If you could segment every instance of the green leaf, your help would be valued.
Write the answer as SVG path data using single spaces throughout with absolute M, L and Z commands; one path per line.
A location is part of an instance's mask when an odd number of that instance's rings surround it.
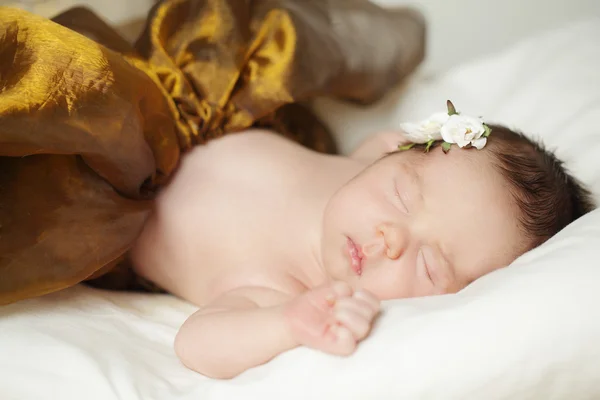
M 442 149 L 444 153 L 448 153 L 450 151 L 452 144 L 447 142 L 443 142 L 442 145 Z
M 416 143 L 411 143 L 402 146 L 398 146 L 398 149 L 402 151 L 408 150 L 415 146 Z
M 490 136 L 490 135 L 492 131 L 490 127 L 485 124 L 484 125 L 483 124 L 485 131 L 483 135 L 481 136 L 486 137 Z
M 455 106 L 453 104 L 450 100 L 447 100 L 447 104 L 448 114 L 450 116 L 459 114 L 456 110 Z
M 430 149 L 433 144 L 434 144 L 435 140 L 431 139 L 433 140 L 430 140 L 426 143 L 425 152 L 429 152 Z

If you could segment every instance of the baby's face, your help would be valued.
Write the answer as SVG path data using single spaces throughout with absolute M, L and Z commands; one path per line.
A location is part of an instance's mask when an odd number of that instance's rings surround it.
M 525 238 L 518 226 L 516 206 L 503 179 L 493 166 L 487 150 L 461 150 L 455 146 L 446 155 L 438 148 L 426 154 L 415 151 L 396 153 L 379 160 L 341 188 L 330 200 L 325 212 L 323 226 L 322 259 L 324 266 L 333 279 L 345 280 L 357 287 L 365 288 L 383 299 L 413 297 L 456 292 L 484 274 L 507 265 L 526 250 Z

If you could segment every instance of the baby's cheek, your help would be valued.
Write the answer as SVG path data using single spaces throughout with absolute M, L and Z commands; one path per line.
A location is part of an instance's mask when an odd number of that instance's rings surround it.
M 372 293 L 381 300 L 390 300 L 414 297 L 418 295 L 419 288 L 415 286 L 413 279 L 408 276 L 392 276 L 381 273 L 377 273 L 370 274 L 367 272 L 359 279 L 359 286 L 367 290 Z

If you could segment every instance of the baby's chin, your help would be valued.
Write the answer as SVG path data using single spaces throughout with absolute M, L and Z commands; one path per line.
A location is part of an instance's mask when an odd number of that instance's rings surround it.
M 321 264 L 323 267 L 327 279 L 331 281 L 343 281 L 348 283 L 354 288 L 354 282 L 358 278 L 351 268 L 350 262 L 338 248 L 337 251 L 323 252 L 321 255 Z

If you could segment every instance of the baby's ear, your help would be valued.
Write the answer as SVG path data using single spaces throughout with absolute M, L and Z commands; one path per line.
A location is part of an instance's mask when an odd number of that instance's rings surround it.
M 372 135 L 366 138 L 350 155 L 351 158 L 366 161 L 374 161 L 382 157 L 386 154 L 398 150 L 399 146 L 409 143 L 401 130 L 395 131 L 383 131 Z

